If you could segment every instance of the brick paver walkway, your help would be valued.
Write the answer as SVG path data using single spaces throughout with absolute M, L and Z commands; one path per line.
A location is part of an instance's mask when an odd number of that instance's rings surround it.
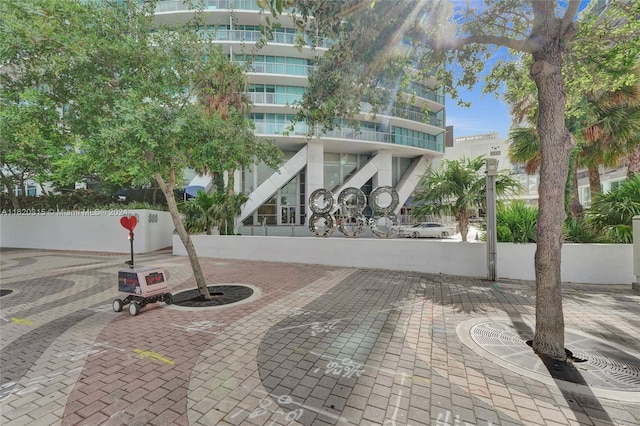
M 127 255 L 27 250 L 5 250 L 0 253 L 1 290 L 0 305 L 0 408 L 2 425 L 289 425 L 355 424 L 360 425 L 640 425 L 640 374 L 637 378 L 637 396 L 617 398 L 614 392 L 604 397 L 583 387 L 573 390 L 552 381 L 540 381 L 499 365 L 464 343 L 457 334 L 463 322 L 483 318 L 534 323 L 534 287 L 532 282 L 491 282 L 467 278 L 379 270 L 212 259 L 200 259 L 209 284 L 239 284 L 252 286 L 258 296 L 248 302 L 214 309 L 180 309 L 162 303 L 145 307 L 137 317 L 113 312 L 110 304 L 117 295 L 117 271 L 124 268 Z M 572 284 L 564 288 L 565 327 L 626 349 L 630 368 L 640 363 L 640 295 L 628 286 L 600 286 Z M 164 267 L 173 293 L 195 287 L 188 260 L 165 251 L 136 257 L 137 265 Z

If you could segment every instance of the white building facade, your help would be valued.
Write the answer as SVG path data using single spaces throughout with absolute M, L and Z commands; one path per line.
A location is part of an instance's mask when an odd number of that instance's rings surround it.
M 451 160 L 458 160 L 464 157 L 469 158 L 475 158 L 481 156 L 488 158 L 494 158 L 498 160 L 498 166 L 499 170 L 508 170 L 514 173 L 514 177 L 519 181 L 523 189 L 517 198 L 526 202 L 531 205 L 537 205 L 538 199 L 539 174 L 530 175 L 526 174 L 522 166 L 512 164 L 508 155 L 509 145 L 506 139 L 500 137 L 496 131 L 491 133 L 468 136 L 458 137 L 454 139 L 454 143 L 452 147 L 446 146 L 444 159 Z M 437 167 L 439 164 L 433 164 Z
M 233 61 L 250 62 L 248 95 L 254 105 L 249 117 L 255 124 L 257 136 L 275 140 L 284 154 L 284 162 L 277 171 L 261 164 L 237 172 L 235 191 L 249 194 L 249 200 L 244 206 L 237 224 L 252 225 L 305 225 L 311 213 L 307 199 L 312 192 L 322 188 L 330 190 L 337 196 L 343 188 L 358 187 L 367 195 L 378 186 L 392 186 L 398 193 L 400 201 L 395 213 L 399 212 L 434 159 L 444 155 L 445 125 L 444 96 L 434 79 L 413 83 L 411 89 L 416 103 L 403 109 L 391 107 L 375 116 L 368 113 L 368 104 L 362 103 L 362 113 L 356 117 L 359 125 L 354 127 L 345 126 L 319 137 L 307 138 L 308 129 L 305 123 L 298 123 L 288 132 L 296 111 L 292 104 L 301 99 L 308 85 L 308 76 L 314 71 L 313 58 L 327 51 L 330 45 L 297 48 L 296 43 L 299 33 L 286 17 L 281 20 L 282 28 L 277 29 L 272 40 L 251 57 L 247 55 L 261 38 L 260 25 L 265 20 L 255 0 L 204 0 L 204 9 L 208 25 L 201 31 L 209 31 Z M 156 17 L 166 21 L 179 21 L 191 13 L 181 0 L 167 0 L 157 4 Z M 209 177 L 196 177 L 190 184 L 207 188 L 211 185 Z
M 531 205 L 537 206 L 538 196 L 539 174 L 529 175 L 525 173 L 523 165 L 511 163 L 508 156 L 509 145 L 507 140 L 499 137 L 497 131 L 492 133 L 467 136 L 455 138 L 453 146 L 445 148 L 445 154 L 443 159 L 452 160 L 457 160 L 463 157 L 472 158 L 480 156 L 498 159 L 499 170 L 509 170 L 513 172 L 515 178 L 519 180 L 523 190 L 517 198 L 525 201 Z M 627 179 L 627 169 L 623 160 L 618 168 L 600 167 L 600 175 L 602 191 L 607 193 Z M 580 169 L 578 173 L 578 186 L 579 200 L 583 207 L 589 207 L 591 203 L 591 196 L 589 184 L 588 173 L 586 169 Z M 434 161 L 434 167 L 439 167 L 441 160 Z

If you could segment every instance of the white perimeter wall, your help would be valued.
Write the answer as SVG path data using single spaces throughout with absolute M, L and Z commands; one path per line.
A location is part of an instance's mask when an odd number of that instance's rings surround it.
M 0 248 L 27 248 L 128 253 L 130 249 L 127 230 L 120 225 L 121 216 L 137 215 L 138 223 L 134 231 L 134 253 L 146 253 L 171 246 L 174 227 L 168 212 L 161 211 L 116 209 L 114 210 L 89 210 L 81 211 L 47 212 L 42 215 L 0 215 Z
M 204 257 L 313 264 L 398 270 L 477 277 L 487 277 L 486 256 L 486 244 L 479 242 L 445 242 L 417 239 L 368 239 L 300 237 L 226 236 L 191 235 L 198 255 Z M 616 284 L 629 284 L 635 282 L 633 251 L 632 244 L 563 244 L 562 255 L 562 280 L 566 282 Z M 498 243 L 497 274 L 499 278 L 535 280 L 534 264 L 535 244 L 520 244 Z M 186 252 L 179 238 L 174 235 L 173 254 L 185 256 Z

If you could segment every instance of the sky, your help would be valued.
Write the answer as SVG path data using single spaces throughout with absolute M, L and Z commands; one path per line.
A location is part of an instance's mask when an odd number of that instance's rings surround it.
M 466 101 L 472 102 L 469 108 L 458 106 L 456 101 L 447 96 L 445 101 L 446 113 L 446 124 L 454 126 L 453 133 L 454 138 L 457 137 L 484 134 L 493 132 L 497 132 L 500 138 L 506 138 L 511 123 L 511 119 L 506 105 L 502 100 L 496 99 L 493 94 L 483 96 L 481 93 L 481 85 L 478 85 L 474 91 L 470 92 L 459 90 L 459 95 Z

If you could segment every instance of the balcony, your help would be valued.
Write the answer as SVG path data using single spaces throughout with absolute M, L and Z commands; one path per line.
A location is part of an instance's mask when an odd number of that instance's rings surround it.
M 220 30 L 200 30 L 201 33 L 206 34 L 206 40 L 225 41 L 252 42 L 257 42 L 266 36 L 259 31 L 249 30 L 229 30 L 224 29 Z M 296 34 L 284 33 L 276 31 L 272 33 L 273 39 L 267 41 L 269 43 L 273 43 L 293 45 L 300 45 L 300 35 Z M 328 40 L 322 40 L 316 47 L 328 49 L 333 45 L 333 42 Z M 311 46 L 311 38 L 304 36 L 304 45 Z
M 443 142 L 433 141 L 410 137 L 397 135 L 387 132 L 378 132 L 370 130 L 356 130 L 349 128 L 343 128 L 327 132 L 322 136 L 325 138 L 345 139 L 394 144 L 415 147 L 440 152 L 444 152 L 444 146 Z M 296 123 L 292 132 L 289 128 L 291 123 L 261 123 L 255 122 L 255 131 L 257 134 L 276 135 L 282 135 L 286 132 L 292 136 L 307 136 L 309 128 L 306 124 L 300 123 Z M 321 130 L 317 129 L 318 134 Z
M 275 63 L 271 62 L 252 62 L 249 66 L 249 72 L 271 74 L 280 74 L 293 75 L 307 77 L 315 70 L 315 66 L 298 64 Z M 247 62 L 241 61 L 236 61 L 241 64 L 245 64 Z
M 255 104 L 263 104 L 286 105 L 292 105 L 296 102 L 302 100 L 302 94 L 292 94 L 270 93 L 246 92 L 245 95 Z
M 203 0 L 203 10 L 253 10 L 257 11 L 261 10 L 256 1 L 254 0 Z M 168 0 L 164 1 L 159 1 L 156 5 L 156 13 L 193 10 L 193 8 L 185 4 L 183 0 Z

